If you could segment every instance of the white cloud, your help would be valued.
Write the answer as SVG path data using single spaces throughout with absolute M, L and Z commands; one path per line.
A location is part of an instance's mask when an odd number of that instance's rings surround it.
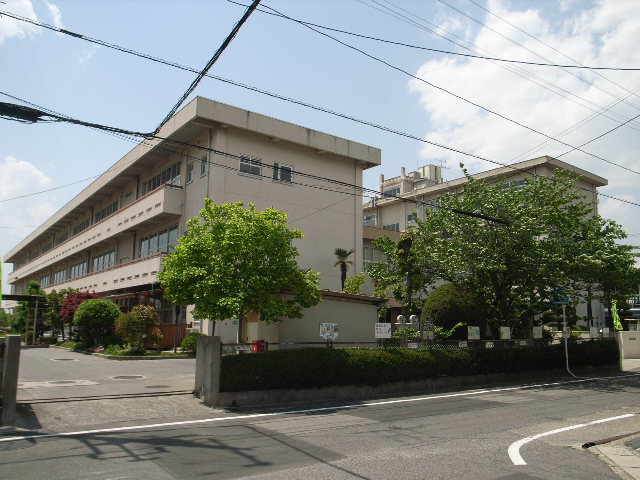
M 64 28 L 62 21 L 62 17 L 61 12 L 58 6 L 45 0 L 45 3 L 53 21 L 53 25 L 58 28 Z
M 79 56 L 78 57 L 79 63 L 83 64 L 87 62 L 93 58 L 97 51 L 100 47 L 97 45 L 93 45 L 93 46 L 87 49 L 83 49 Z
M 48 219 L 57 209 L 52 197 L 45 194 L 13 200 L 7 200 L 17 197 L 53 187 L 54 181 L 29 162 L 17 159 L 8 155 L 0 164 L 0 227 L 0 255 L 4 255 L 15 246 L 28 234 L 34 230 L 33 226 L 38 226 Z M 7 275 L 11 269 L 10 265 L 4 264 L 3 269 L 2 290 L 8 293 Z
M 6 39 L 14 37 L 23 38 L 39 33 L 38 27 L 3 15 L 0 19 L 0 45 L 2 45 Z M 2 9 L 33 20 L 38 20 L 33 7 L 31 0 L 5 0 L 5 4 L 0 4 Z
M 428 61 L 419 68 L 417 75 L 460 96 L 549 135 L 555 136 L 606 106 L 612 107 L 605 115 L 597 116 L 579 128 L 560 136 L 562 141 L 575 146 L 579 146 L 640 113 L 640 97 L 628 92 L 640 88 L 640 72 L 595 72 L 584 70 L 571 70 L 572 75 L 559 68 L 522 66 L 519 76 L 508 70 L 515 68 L 482 60 L 462 60 L 454 57 Z M 585 8 L 583 3 L 561 2 L 568 10 L 560 16 L 557 11 L 543 11 L 537 4 L 524 10 L 512 10 L 509 3 L 500 0 L 490 0 L 486 8 L 544 42 L 546 46 L 493 16 L 477 10 L 474 15 L 486 25 L 555 63 L 575 64 L 551 47 L 586 65 L 630 67 L 640 67 L 640 49 L 631 46 L 640 44 L 640 3 L 634 0 L 602 1 Z M 413 79 L 409 84 L 411 91 L 417 93 L 427 116 L 429 128 L 424 137 L 503 163 L 545 155 L 559 155 L 571 149 L 554 142 L 532 149 L 548 139 Z M 640 119 L 631 123 L 584 147 L 588 151 L 640 172 Z M 640 176 L 578 152 L 572 152 L 561 159 L 609 179 L 609 186 L 601 190 L 606 194 L 632 199 L 640 181 Z M 540 58 L 486 28 L 478 28 L 470 40 L 490 55 L 504 58 L 543 62 Z M 425 162 L 444 159 L 453 167 L 462 160 L 473 173 L 499 166 L 426 145 L 421 154 Z M 629 232 L 640 232 L 632 222 L 633 216 L 625 212 L 640 212 L 636 206 L 623 207 L 621 203 L 610 200 L 602 204 L 602 213 L 621 222 Z M 455 24 L 456 14 L 450 12 L 449 24 Z M 459 176 L 456 168 L 450 178 Z

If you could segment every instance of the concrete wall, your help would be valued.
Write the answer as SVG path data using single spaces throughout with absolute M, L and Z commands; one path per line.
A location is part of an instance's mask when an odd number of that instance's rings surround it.
M 622 331 L 618 332 L 621 349 L 621 355 L 623 359 L 640 359 L 640 331 Z

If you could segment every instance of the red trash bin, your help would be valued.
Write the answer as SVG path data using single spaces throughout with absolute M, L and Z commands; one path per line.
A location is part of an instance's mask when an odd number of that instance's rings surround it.
M 260 352 L 264 352 L 265 350 L 265 340 L 254 340 L 250 343 L 252 343 L 251 348 L 252 353 Z

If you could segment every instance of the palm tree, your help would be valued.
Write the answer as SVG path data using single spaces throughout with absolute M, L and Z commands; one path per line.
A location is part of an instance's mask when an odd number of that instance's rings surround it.
M 348 250 L 341 248 L 336 248 L 334 252 L 336 256 L 337 260 L 334 266 L 340 266 L 341 274 L 341 290 L 344 290 L 344 286 L 347 275 L 348 265 L 353 265 L 353 262 L 347 258 L 355 251 L 354 249 Z

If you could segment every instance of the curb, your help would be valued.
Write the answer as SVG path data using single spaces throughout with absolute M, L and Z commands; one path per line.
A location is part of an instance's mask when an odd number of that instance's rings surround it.
M 180 359 L 194 359 L 197 357 L 193 356 L 184 355 L 178 356 L 124 356 L 103 354 L 98 352 L 79 351 L 59 346 L 54 345 L 50 347 L 59 349 L 74 353 L 86 355 L 92 355 L 100 357 L 111 360 L 157 360 Z
M 592 449 L 596 451 L 599 456 L 604 457 L 605 461 L 615 467 L 613 471 L 620 470 L 627 475 L 620 475 L 624 478 L 636 480 L 640 480 L 640 456 L 637 450 L 629 446 L 629 440 L 624 441 L 612 442 L 611 444 L 592 447 Z

